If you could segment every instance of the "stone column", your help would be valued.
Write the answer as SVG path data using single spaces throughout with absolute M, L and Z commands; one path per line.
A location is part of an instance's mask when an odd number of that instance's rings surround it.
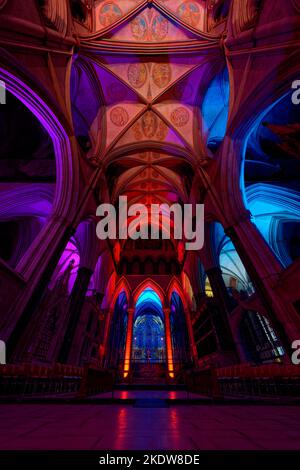
M 291 305 L 287 305 L 285 300 L 281 298 L 276 291 L 276 287 L 282 267 L 269 247 L 257 229 L 249 219 L 242 219 L 235 225 L 226 229 L 225 232 L 231 239 L 249 275 L 264 306 L 268 312 L 286 350 L 288 352 L 290 351 L 292 342 L 296 339 L 300 337 L 300 320 L 296 312 Z
M 186 309 L 185 310 L 185 317 L 188 331 L 190 342 L 190 347 L 193 360 L 195 366 L 199 365 L 198 364 L 198 354 L 196 345 L 194 337 L 194 333 L 193 328 L 190 311 Z
M 98 308 L 98 319 L 97 328 L 99 324 L 99 329 L 97 337 L 98 348 L 99 360 L 99 364 L 103 365 L 102 364 L 103 356 L 102 345 L 103 337 L 102 332 L 102 328 L 104 331 L 105 325 L 105 319 L 103 315 L 101 307 L 104 296 L 104 294 L 100 292 L 96 292 L 95 297 L 96 295 L 96 300 Z
M 78 269 L 78 270 L 76 279 L 71 293 L 69 302 L 68 307 L 68 321 L 63 341 L 58 357 L 58 362 L 63 363 L 68 363 L 68 361 L 72 346 L 77 326 L 79 322 L 82 309 L 90 281 L 94 271 L 89 268 L 82 267 Z
M 81 349 L 83 345 L 84 339 L 88 336 L 92 335 L 92 338 L 90 340 L 90 345 L 94 344 L 96 343 L 99 350 L 100 343 L 99 339 L 100 331 L 97 331 L 97 337 L 95 337 L 96 330 L 98 327 L 98 323 L 100 312 L 100 308 L 103 297 L 103 294 L 95 293 L 94 297 L 90 297 L 89 300 L 93 302 L 90 305 L 89 309 L 84 309 L 85 305 L 83 303 L 83 307 L 81 310 L 80 318 L 77 325 L 74 339 L 72 343 L 71 350 L 69 354 L 69 362 L 73 365 L 79 365 Z M 91 308 L 94 308 L 94 320 L 90 332 L 87 333 L 86 329 L 90 316 Z M 97 357 L 98 362 L 100 357 Z
M 133 308 L 129 308 L 127 309 L 128 317 L 127 332 L 125 350 L 124 371 L 124 377 L 125 379 L 128 375 L 130 370 L 131 365 L 132 347 L 133 331 L 134 319 L 134 315 L 135 309 Z
M 14 327 L 6 341 L 8 360 L 13 362 L 16 361 L 20 350 L 20 346 L 23 342 L 23 335 L 26 328 L 32 321 L 35 316 L 47 290 L 47 288 L 51 280 L 53 274 L 68 242 L 75 232 L 74 228 L 66 228 L 60 240 L 55 249 L 55 252 L 46 264 L 42 273 L 29 299 L 26 304 L 21 316 Z
M 108 340 L 111 323 L 112 317 L 113 317 L 114 309 L 102 309 L 102 313 L 104 316 L 104 321 L 103 319 L 104 325 L 104 329 L 102 343 L 100 349 L 101 347 L 101 362 L 103 367 L 107 367 L 108 366 L 107 361 L 107 356 Z
M 166 351 L 167 365 L 168 373 L 170 378 L 174 378 L 174 369 L 173 354 L 172 341 L 171 334 L 170 313 L 170 308 L 164 308 L 163 310 L 165 322 L 165 337 Z
M 214 298 L 219 308 L 218 314 L 214 314 L 213 319 L 215 330 L 218 337 L 218 343 L 223 351 L 231 351 L 235 350 L 235 347 L 231 329 L 228 317 L 230 310 L 230 300 L 226 286 L 224 282 L 221 269 L 218 267 L 214 267 L 205 271 L 209 279 L 214 296 Z
M 223 307 L 224 311 L 230 311 L 231 306 L 230 305 L 230 298 L 223 278 L 222 271 L 219 267 L 211 267 L 205 271 L 209 279 L 210 283 L 214 296 L 214 298 L 218 300 Z

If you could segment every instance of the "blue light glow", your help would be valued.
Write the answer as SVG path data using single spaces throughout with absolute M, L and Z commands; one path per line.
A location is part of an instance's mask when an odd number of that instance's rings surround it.
M 270 247 L 284 266 L 288 266 L 292 263 L 290 239 L 289 233 L 295 225 L 300 224 L 300 194 L 296 191 L 290 188 L 268 184 L 259 183 L 251 186 L 246 189 L 246 199 L 248 207 L 253 217 L 253 221 L 264 238 Z M 289 226 L 289 230 L 285 229 Z
M 163 362 L 165 359 L 165 346 L 164 337 L 165 333 L 164 328 L 164 319 L 161 300 L 156 292 L 150 288 L 146 288 L 140 295 L 136 303 L 135 317 L 133 335 L 133 344 L 132 357 L 134 361 L 141 362 Z
M 162 308 L 162 304 L 160 299 L 158 295 L 155 291 L 150 288 L 143 290 L 136 303 L 136 307 L 138 307 L 142 304 L 147 302 L 155 304 L 157 307 Z
M 216 147 L 223 139 L 226 132 L 229 110 L 229 102 L 230 92 L 228 72 L 226 68 L 222 73 L 217 76 L 211 83 L 204 98 L 202 108 L 202 113 L 204 125 L 204 132 L 208 133 L 207 143 L 208 147 L 212 149 Z

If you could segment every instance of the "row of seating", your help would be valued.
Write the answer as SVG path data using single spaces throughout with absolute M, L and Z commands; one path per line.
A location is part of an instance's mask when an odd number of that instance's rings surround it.
M 60 364 L 56 364 L 50 367 L 33 364 L 10 364 L 10 365 L 0 365 L 0 396 L 7 397 L 19 396 L 17 397 L 27 396 L 68 394 L 78 393 L 84 372 L 84 368 Z
M 269 377 L 300 377 L 300 366 L 290 365 L 284 365 L 279 363 L 277 364 L 265 364 L 267 365 L 254 366 L 250 364 L 241 364 L 223 368 L 217 369 L 216 372 L 217 377 Z
M 255 397 L 300 397 L 300 367 L 291 365 L 273 364 L 257 366 L 253 366 L 250 364 L 243 364 L 219 369 L 215 371 L 217 381 L 219 385 L 222 396 Z
M 36 364 L 29 364 L 14 364 L 0 365 L 0 376 L 10 376 L 14 375 L 23 376 L 42 376 L 49 377 L 54 375 L 61 376 L 82 376 L 83 374 L 84 368 L 80 367 L 76 367 L 71 365 L 59 364 L 55 364 L 52 366 L 47 366 Z
M 186 372 L 185 377 L 185 384 L 188 390 L 191 392 L 207 396 L 215 396 L 215 384 L 216 382 L 214 376 L 213 370 L 208 368 L 203 370 L 191 370 Z

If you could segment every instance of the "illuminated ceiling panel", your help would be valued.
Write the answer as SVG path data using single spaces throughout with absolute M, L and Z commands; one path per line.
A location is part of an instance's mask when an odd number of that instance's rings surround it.
M 205 27 L 205 8 L 206 0 L 183 1 L 173 0 L 158 0 L 159 5 L 160 4 L 168 10 L 187 26 L 191 28 L 194 28 L 200 31 L 204 31 Z
M 114 202 L 120 195 L 128 197 L 130 205 L 134 203 L 161 203 L 188 202 L 193 179 L 192 162 L 208 159 L 200 144 L 202 128 L 201 104 L 209 83 L 218 71 L 212 63 L 222 61 L 218 39 L 206 33 L 204 13 L 205 1 L 140 1 L 129 0 L 117 2 L 96 1 L 96 21 L 94 33 L 82 40 L 82 49 L 95 72 L 100 87 L 103 104 L 93 125 L 94 129 L 101 129 L 101 140 L 98 145 L 100 157 L 109 169 L 109 194 Z
M 100 1 L 102 0 L 96 2 L 95 10 L 95 14 L 96 30 L 98 31 L 105 30 L 112 26 L 116 24 L 137 7 L 145 2 L 142 0 L 119 0 L 114 2 L 110 1 Z
M 188 41 L 195 39 L 193 34 L 181 27 L 177 25 L 156 9 L 154 8 L 145 8 L 142 12 L 135 16 L 127 23 L 123 24 L 118 28 L 114 29 L 109 38 L 114 41 L 135 42 L 150 42 L 154 43 L 169 42 Z

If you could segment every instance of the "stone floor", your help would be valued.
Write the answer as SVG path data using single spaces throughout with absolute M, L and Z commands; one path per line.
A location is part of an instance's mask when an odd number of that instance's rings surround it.
M 69 450 L 78 449 L 154 450 L 261 450 L 300 450 L 300 407 L 292 406 L 242 405 L 172 405 L 168 407 L 157 404 L 160 400 L 156 398 L 150 407 L 143 407 L 143 400 L 140 401 L 140 406 L 126 405 L 77 404 L 32 404 L 0 405 L 0 450 L 59 449 Z
M 163 399 L 176 400 L 199 399 L 203 399 L 207 398 L 198 394 L 190 393 L 186 391 L 182 390 L 166 391 L 168 390 L 115 390 L 112 395 L 112 392 L 104 393 L 91 397 L 91 399 L 97 398 L 104 399 L 110 399 L 112 398 L 122 400 L 147 399 Z

